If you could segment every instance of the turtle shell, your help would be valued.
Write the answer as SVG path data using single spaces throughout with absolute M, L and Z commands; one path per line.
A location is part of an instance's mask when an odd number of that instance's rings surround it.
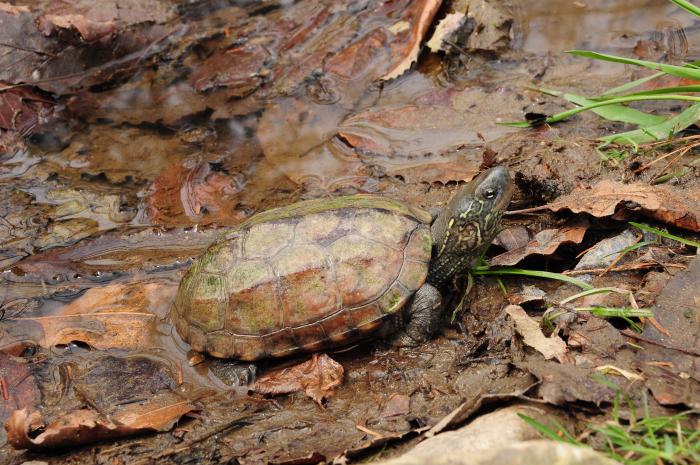
M 195 349 L 217 357 L 247 360 L 286 356 L 299 351 L 311 351 L 342 345 L 378 329 L 386 318 L 400 310 L 426 279 L 432 244 L 429 226 L 431 214 L 396 201 L 369 194 L 301 202 L 255 215 L 214 242 L 193 265 L 181 281 L 171 314 L 178 332 Z

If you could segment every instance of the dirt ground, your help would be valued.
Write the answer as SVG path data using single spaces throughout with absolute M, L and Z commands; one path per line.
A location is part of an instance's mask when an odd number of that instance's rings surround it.
M 670 163 L 655 160 L 674 147 L 650 146 L 623 159 L 604 156 L 595 138 L 628 128 L 585 112 L 556 125 L 519 130 L 495 123 L 522 120 L 527 113 L 552 115 L 570 104 L 532 89 L 538 87 L 591 95 L 646 74 L 636 68 L 598 64 L 563 53 L 578 48 L 674 62 L 699 60 L 697 26 L 665 0 L 572 2 L 552 10 L 548 1 L 253 1 L 181 2 L 173 0 L 19 1 L 0 2 L 0 370 L 1 463 L 15 464 L 35 459 L 53 464 L 256 463 L 290 464 L 351 463 L 396 456 L 421 441 L 429 428 L 451 429 L 513 401 L 552 406 L 569 418 L 575 433 L 610 416 L 617 397 L 624 396 L 621 416 L 630 416 L 632 406 L 667 415 L 700 408 L 700 261 L 694 248 L 663 239 L 612 262 L 614 253 L 650 237 L 627 222 L 642 222 L 697 242 L 700 237 L 700 166 L 692 149 Z M 222 231 L 261 211 L 300 200 L 354 193 L 377 193 L 425 208 L 443 206 L 455 189 L 485 168 L 507 165 L 517 186 L 500 234 L 486 256 L 490 264 L 567 274 L 597 287 L 613 287 L 630 292 L 590 296 L 580 306 L 639 306 L 653 311 L 637 331 L 623 318 L 599 318 L 560 302 L 580 291 L 577 285 L 520 276 L 478 276 L 466 296 L 467 277 L 458 277 L 445 298 L 448 310 L 439 335 L 418 348 L 397 350 L 377 338 L 327 354 L 340 365 L 307 355 L 261 364 L 257 375 L 276 378 L 283 369 L 307 362 L 302 388 L 283 396 L 231 385 L 231 365 L 193 353 L 175 332 L 168 315 L 179 281 L 192 262 Z M 460 31 L 434 52 L 426 45 L 443 17 L 470 11 Z M 547 332 L 549 353 L 527 336 L 527 322 L 541 323 L 546 310 L 560 312 Z M 658 18 L 684 28 L 689 48 L 676 47 Z M 681 109 L 672 103 L 637 106 L 661 115 Z M 665 183 L 654 183 L 660 176 L 683 171 Z

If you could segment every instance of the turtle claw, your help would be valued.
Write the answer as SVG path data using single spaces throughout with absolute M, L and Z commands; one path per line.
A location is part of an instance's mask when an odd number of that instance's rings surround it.
M 249 386 L 255 382 L 257 369 L 256 365 L 252 363 L 239 362 L 234 360 L 217 359 L 212 361 L 209 367 L 210 372 L 227 385 L 232 386 Z
M 397 334 L 396 334 L 394 338 L 390 341 L 390 344 L 395 347 L 404 348 L 404 347 L 409 348 L 415 347 L 419 345 L 424 341 L 420 341 L 415 339 L 403 331 Z

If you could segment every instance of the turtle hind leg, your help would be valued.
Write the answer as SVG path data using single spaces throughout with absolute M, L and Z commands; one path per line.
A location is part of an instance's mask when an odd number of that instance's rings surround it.
M 253 384 L 256 378 L 257 370 L 257 366 L 253 363 L 222 359 L 214 359 L 209 366 L 210 372 L 225 384 L 231 386 L 248 386 Z
M 407 321 L 403 329 L 396 334 L 391 342 L 393 346 L 406 347 L 412 347 L 424 342 L 430 338 L 439 328 L 441 317 L 442 297 L 439 291 L 432 285 L 425 283 L 422 287 L 417 290 L 404 314 Z

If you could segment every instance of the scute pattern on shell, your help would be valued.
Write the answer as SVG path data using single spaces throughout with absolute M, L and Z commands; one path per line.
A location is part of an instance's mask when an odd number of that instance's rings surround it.
M 320 201 L 302 202 L 289 207 L 262 213 L 266 220 L 260 221 L 254 217 L 223 236 L 208 249 L 183 278 L 173 310 L 176 330 L 196 350 L 205 351 L 214 356 L 250 360 L 288 355 L 301 350 L 316 350 L 345 343 L 380 327 L 386 317 L 398 311 L 426 279 L 432 244 L 427 217 L 397 202 L 369 196 L 337 197 L 324 209 Z M 289 210 L 298 211 L 297 216 L 289 215 Z

